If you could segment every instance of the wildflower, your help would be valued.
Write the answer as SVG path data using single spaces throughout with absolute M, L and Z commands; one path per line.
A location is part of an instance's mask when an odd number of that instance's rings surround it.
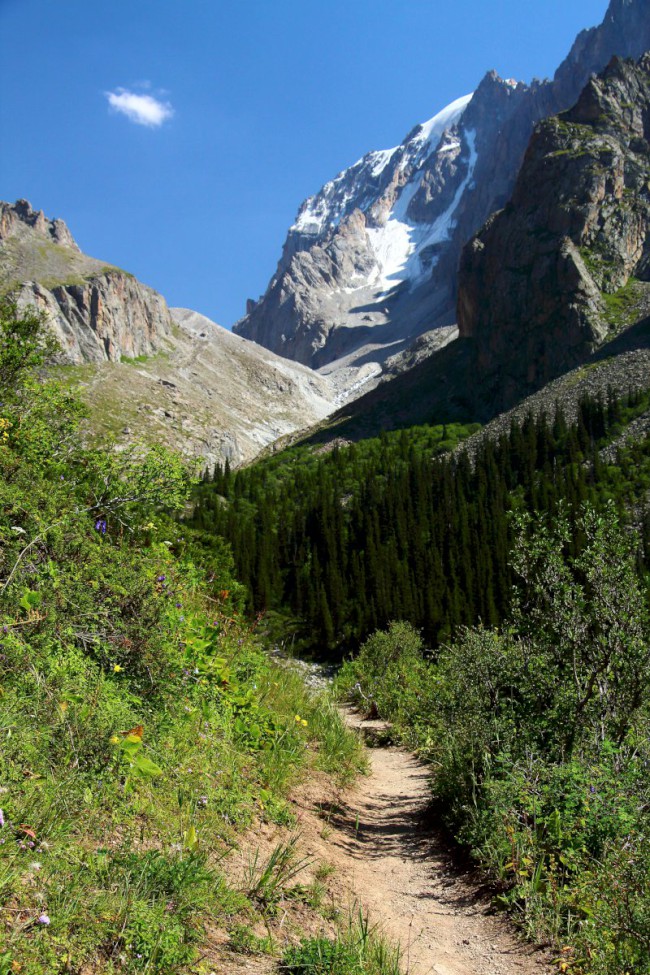
M 163 574 L 162 574 L 157 577 L 157 581 L 160 582 L 164 582 L 166 578 L 167 577 Z
M 105 536 L 107 529 L 107 522 L 105 518 L 96 518 L 95 527 L 94 525 L 95 530 Z
M 298 714 L 296 714 L 294 719 L 296 723 L 300 723 L 301 721 L 302 720 L 300 715 Z
M 111 744 L 118 744 L 120 740 L 118 736 L 113 734 L 109 740 Z
M 178 602 L 177 601 L 175 605 L 178 609 L 182 608 L 182 603 Z
M 50 924 L 50 920 L 49 916 L 45 913 L 42 913 L 38 918 L 38 923 L 46 926 Z
M 114 673 L 117 673 L 122 672 L 123 668 L 118 664 L 114 664 L 113 669 Z
M 0 807 L 0 827 L 4 826 L 5 824 L 5 820 L 3 811 Z
M 307 720 L 303 719 L 301 719 L 301 725 L 305 727 L 307 727 L 308 723 Z

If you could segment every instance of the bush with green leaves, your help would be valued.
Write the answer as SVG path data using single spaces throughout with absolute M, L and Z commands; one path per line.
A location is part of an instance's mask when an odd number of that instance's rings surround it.
M 380 716 L 399 722 L 403 718 L 404 724 L 413 727 L 421 721 L 427 706 L 422 686 L 429 674 L 429 668 L 424 655 L 424 646 L 421 636 L 410 623 L 403 621 L 393 621 L 386 631 L 378 631 L 369 637 L 362 645 L 357 656 L 345 663 L 336 678 L 336 685 L 340 694 L 346 694 L 369 716 Z
M 338 679 L 339 690 L 395 722 L 395 732 L 415 744 L 432 765 L 438 807 L 450 828 L 500 884 L 499 902 L 513 911 L 531 934 L 565 946 L 562 962 L 573 971 L 613 975 L 650 970 L 650 942 L 648 938 L 650 863 L 647 852 L 650 800 L 650 718 L 648 699 L 650 676 L 650 622 L 644 588 L 637 572 L 638 537 L 623 525 L 612 503 L 599 512 L 585 504 L 572 524 L 562 507 L 554 520 L 521 515 L 516 519 L 513 567 L 518 579 L 510 623 L 499 631 L 482 627 L 467 628 L 454 644 L 442 648 L 435 658 L 423 656 L 417 634 L 397 624 L 367 640 L 356 659 L 345 664 Z

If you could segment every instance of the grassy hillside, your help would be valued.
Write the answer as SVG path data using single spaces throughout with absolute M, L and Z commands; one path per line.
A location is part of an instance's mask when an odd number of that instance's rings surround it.
M 64 386 L 38 380 L 34 373 L 48 351 L 39 319 L 4 306 L 0 318 L 0 791 L 0 972 L 45 975 L 60 973 L 163 973 L 211 971 L 208 931 L 217 924 L 234 945 L 269 949 L 259 931 L 293 882 L 300 855 L 293 845 L 278 848 L 269 860 L 252 858 L 249 882 L 232 885 L 225 857 L 247 831 L 263 822 L 292 823 L 288 791 L 315 768 L 352 778 L 363 763 L 357 740 L 346 733 L 332 705 L 307 693 L 299 677 L 269 661 L 256 634 L 240 617 L 242 594 L 225 545 L 206 553 L 195 546 L 190 530 L 173 519 L 185 504 L 191 481 L 178 458 L 161 448 L 115 454 L 81 448 L 76 434 L 83 408 Z M 296 896 L 317 906 L 319 892 L 300 888 Z

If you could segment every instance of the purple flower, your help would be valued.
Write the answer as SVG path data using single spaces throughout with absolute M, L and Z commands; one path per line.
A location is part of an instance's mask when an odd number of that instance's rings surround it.
M 166 578 L 167 577 L 163 574 L 162 574 L 157 577 L 157 581 L 160 582 L 164 582 Z
M 107 522 L 105 518 L 96 518 L 95 527 L 94 525 L 95 530 L 105 536 L 107 529 Z
M 178 602 L 176 602 L 175 606 L 180 609 L 181 607 L 182 609 L 182 603 Z
M 46 913 L 42 913 L 38 918 L 38 923 L 46 926 L 50 924 L 50 919 L 49 917 Z

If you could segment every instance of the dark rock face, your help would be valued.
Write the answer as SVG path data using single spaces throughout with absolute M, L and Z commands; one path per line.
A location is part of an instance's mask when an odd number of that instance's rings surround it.
M 449 117 L 448 124 L 428 142 L 419 126 L 412 130 L 400 146 L 385 153 L 371 153 L 329 183 L 302 206 L 295 225 L 289 232 L 277 271 L 260 301 L 249 303 L 246 316 L 234 327 L 236 332 L 288 357 L 316 367 L 332 361 L 362 343 L 392 345 L 399 339 L 410 340 L 428 330 L 453 321 L 459 257 L 465 243 L 493 212 L 507 203 L 535 123 L 572 106 L 591 74 L 603 71 L 613 55 L 638 59 L 650 46 L 650 0 L 612 0 L 602 25 L 582 32 L 552 81 L 525 84 L 502 80 L 493 72 L 487 74 L 466 106 Z M 376 232 L 401 219 L 415 243 L 413 253 L 405 253 L 402 271 L 397 275 L 384 274 L 382 249 L 375 246 Z
M 586 359 L 612 333 L 612 308 L 624 298 L 633 278 L 650 280 L 650 53 L 637 63 L 614 58 L 601 76 L 591 78 L 573 109 L 539 124 L 531 141 L 510 202 L 464 247 L 459 274 L 458 317 L 460 337 L 472 340 L 474 380 L 479 379 L 484 399 L 500 410 Z

